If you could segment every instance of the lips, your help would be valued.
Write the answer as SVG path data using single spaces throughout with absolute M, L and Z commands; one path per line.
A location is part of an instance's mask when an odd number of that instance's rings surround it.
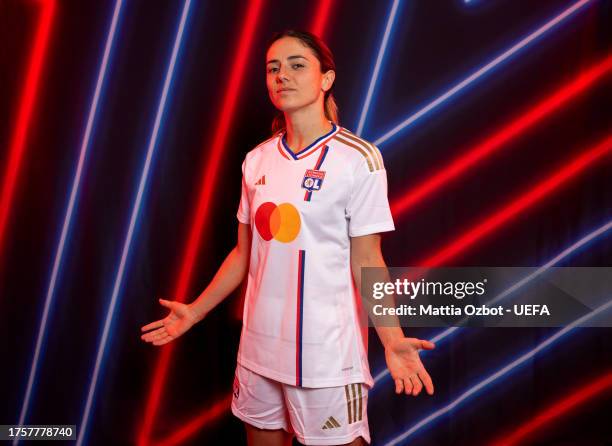
M 292 91 L 295 91 L 295 89 L 281 89 L 277 90 L 277 93 Z

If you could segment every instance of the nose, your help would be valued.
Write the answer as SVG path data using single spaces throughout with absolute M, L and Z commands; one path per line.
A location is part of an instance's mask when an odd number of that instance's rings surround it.
M 283 67 L 285 66 L 280 66 L 278 71 L 277 74 L 276 79 L 277 83 L 283 83 L 287 81 L 288 79 L 287 73 L 285 68 Z

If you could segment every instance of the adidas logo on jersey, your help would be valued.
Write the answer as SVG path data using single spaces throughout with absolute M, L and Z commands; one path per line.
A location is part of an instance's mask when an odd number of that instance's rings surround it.
M 322 429 L 331 429 L 338 428 L 341 426 L 337 420 L 332 416 L 330 416 L 322 427 Z
M 265 175 L 264 175 L 260 178 L 259 179 L 255 184 L 256 185 L 264 185 L 266 184 L 265 179 Z

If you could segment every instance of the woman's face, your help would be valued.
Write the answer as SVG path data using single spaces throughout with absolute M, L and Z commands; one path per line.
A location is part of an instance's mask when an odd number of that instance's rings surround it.
M 321 73 L 320 63 L 311 49 L 302 43 L 299 39 L 292 37 L 283 37 L 272 44 L 268 50 L 266 57 L 267 85 L 269 96 L 274 106 L 284 112 L 293 111 L 319 101 L 323 104 L 324 93 L 332 87 L 335 73 L 331 70 L 326 73 Z

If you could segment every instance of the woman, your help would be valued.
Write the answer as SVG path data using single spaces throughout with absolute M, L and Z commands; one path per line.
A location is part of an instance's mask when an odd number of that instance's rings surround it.
M 359 323 L 360 302 L 355 290 L 360 288 L 360 268 L 364 266 L 386 267 L 380 249 L 380 232 L 394 230 L 388 203 L 386 175 L 381 154 L 376 147 L 338 125 L 337 110 L 331 90 L 335 79 L 335 66 L 331 52 L 323 42 L 310 33 L 291 30 L 274 35 L 265 55 L 269 98 L 280 113 L 273 122 L 273 136 L 248 153 L 243 163 L 242 195 L 237 215 L 239 221 L 237 244 L 225 260 L 210 284 L 192 304 L 159 300 L 172 311 L 166 318 L 144 326 L 142 339 L 155 345 L 163 345 L 175 339 L 204 317 L 240 284 L 248 271 L 248 282 L 231 411 L 245 423 L 249 445 L 290 445 L 293 434 L 303 444 L 331 445 L 371 443 L 366 411 L 368 390 L 373 384 L 367 361 L 367 328 Z M 376 327 L 377 332 L 385 348 L 386 361 L 398 393 L 418 395 L 424 386 L 429 394 L 433 394 L 433 384 L 418 355 L 418 350 L 435 348 L 432 342 L 404 337 L 401 327 Z

